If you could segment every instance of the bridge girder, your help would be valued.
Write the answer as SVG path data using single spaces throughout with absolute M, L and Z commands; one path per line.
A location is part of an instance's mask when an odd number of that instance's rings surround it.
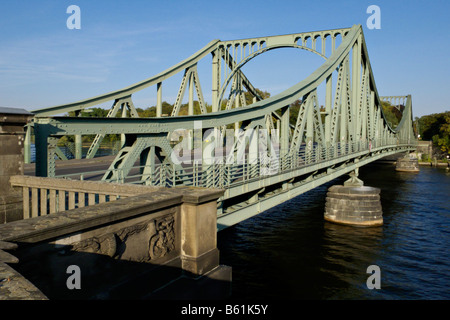
M 189 58 L 153 77 L 121 90 L 75 103 L 35 111 L 34 128 L 36 135 L 37 157 L 37 174 L 43 176 L 55 176 L 54 161 L 57 150 L 56 140 L 63 135 L 97 135 L 88 156 L 92 156 L 105 134 L 121 134 L 126 136 L 123 147 L 102 178 L 106 181 L 125 181 L 137 161 L 141 163 L 139 183 L 171 185 L 184 184 L 211 187 L 229 188 L 228 197 L 235 198 L 247 194 L 252 200 L 264 188 L 266 195 L 275 181 L 292 186 L 290 172 L 297 172 L 300 176 L 310 171 L 310 176 L 301 183 L 307 183 L 319 174 L 345 174 L 350 165 L 336 169 L 340 163 L 361 161 L 360 165 L 377 159 L 385 152 L 389 153 L 414 150 L 416 139 L 412 127 L 412 100 L 410 95 L 379 97 L 374 78 L 361 25 L 350 28 L 228 41 L 214 40 Z M 325 58 L 325 62 L 309 76 L 277 95 L 263 99 L 242 71 L 242 67 L 255 57 L 268 51 L 285 47 L 293 47 L 307 50 Z M 132 94 L 150 86 L 155 86 L 157 95 L 156 118 L 139 118 L 132 103 Z M 161 113 L 163 81 L 184 71 L 172 115 L 164 118 Z M 206 107 L 200 82 L 204 82 L 197 72 L 197 63 L 208 55 L 212 55 L 212 106 L 210 112 Z M 107 118 L 57 117 L 53 115 L 71 111 L 79 111 L 107 101 L 114 101 Z M 173 163 L 174 143 L 186 143 L 200 150 L 201 155 L 188 164 L 181 165 Z M 402 106 L 402 119 L 395 128 L 388 123 L 382 107 L 382 101 L 390 101 L 393 106 Z M 181 101 L 189 86 L 189 116 L 179 116 Z M 120 105 L 129 109 L 131 117 L 115 118 Z M 233 126 L 237 131 L 231 134 L 234 138 L 231 144 L 225 140 L 227 129 Z M 193 105 L 196 91 L 200 107 L 200 114 L 194 114 Z M 253 103 L 247 104 L 243 95 L 245 88 L 253 97 Z M 227 160 L 244 154 L 244 163 L 231 163 Z M 221 102 L 230 84 L 228 104 L 222 108 Z M 272 182 L 252 187 L 252 179 Z M 174 132 L 181 132 L 182 142 L 177 138 L 171 141 Z M 331 38 L 331 53 L 327 56 L 326 43 Z M 251 152 L 257 152 L 260 157 L 250 162 Z M 257 149 L 262 147 L 269 152 L 267 158 Z M 295 121 L 291 121 L 290 112 L 298 112 Z M 337 35 L 342 35 L 342 42 L 336 47 Z M 324 109 L 319 104 L 319 97 L 324 98 Z M 252 134 L 254 129 L 263 129 L 263 133 Z M 320 84 L 325 84 L 325 92 L 319 92 Z M 292 107 L 298 100 L 300 105 L 297 111 Z M 320 37 L 320 49 L 315 45 Z M 319 164 L 319 172 L 312 171 Z M 210 155 L 203 155 L 207 148 Z M 233 195 L 233 188 L 240 191 Z M 255 140 L 259 147 L 254 148 Z M 270 173 L 268 178 L 263 172 Z M 228 210 L 222 206 L 222 212 Z

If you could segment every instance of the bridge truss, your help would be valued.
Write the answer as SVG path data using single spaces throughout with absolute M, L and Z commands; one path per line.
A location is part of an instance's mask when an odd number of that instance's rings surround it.
M 379 97 L 371 67 L 362 27 L 357 25 L 349 28 L 228 41 L 213 41 L 189 58 L 153 77 L 121 90 L 71 104 L 36 110 L 33 125 L 36 147 L 36 175 L 55 177 L 55 157 L 60 154 L 56 143 L 62 136 L 73 135 L 79 143 L 82 135 L 96 135 L 86 157 L 93 158 L 106 134 L 122 134 L 122 147 L 106 172 L 102 172 L 102 181 L 133 183 L 171 187 L 183 185 L 226 189 L 225 193 L 218 203 L 218 216 L 219 228 L 232 225 L 340 176 L 357 170 L 361 166 L 386 156 L 415 149 L 416 139 L 413 129 L 411 96 Z M 242 71 L 243 66 L 259 55 L 280 48 L 296 48 L 306 50 L 323 57 L 325 61 L 320 67 L 306 78 L 279 94 L 264 100 Z M 154 87 L 157 98 L 156 117 L 140 118 L 133 103 L 132 95 L 148 87 Z M 182 78 L 172 113 L 168 116 L 162 115 L 163 85 L 166 80 L 181 72 Z M 196 64 L 208 56 L 212 56 L 212 108 L 208 111 L 201 85 L 207 79 L 200 79 Z M 402 106 L 402 119 L 395 128 L 387 120 L 380 103 L 384 101 L 394 101 L 395 106 Z M 106 102 L 112 105 L 107 117 L 103 118 L 82 117 L 82 111 Z M 188 93 L 188 116 L 178 116 L 187 89 Z M 300 104 L 295 121 L 289 119 L 295 102 Z M 54 116 L 73 111 L 78 117 Z M 247 105 L 245 93 L 252 95 L 253 103 Z M 200 112 L 194 113 L 195 92 Z M 319 97 L 325 98 L 324 108 L 319 108 Z M 320 84 L 325 84 L 325 92 L 319 90 Z M 339 35 L 342 41 L 337 47 L 336 40 Z M 331 50 L 326 50 L 326 45 L 331 45 Z

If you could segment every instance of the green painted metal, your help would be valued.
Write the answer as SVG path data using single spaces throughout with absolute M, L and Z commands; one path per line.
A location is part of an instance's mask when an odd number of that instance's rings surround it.
M 31 163 L 31 141 L 32 129 L 30 125 L 27 125 L 25 128 L 24 150 L 24 162 L 27 163 Z
M 124 137 L 122 149 L 103 176 L 105 181 L 167 186 L 187 185 L 226 189 L 218 204 L 218 216 L 221 227 L 231 225 L 339 176 L 357 170 L 361 166 L 386 156 L 414 150 L 417 143 L 412 124 L 412 100 L 410 95 L 379 98 L 361 25 L 350 28 L 227 41 L 215 40 L 189 58 L 156 76 L 121 90 L 71 104 L 35 111 L 34 127 L 37 149 L 37 176 L 55 176 L 54 165 L 58 138 L 65 135 L 96 135 L 88 156 L 92 158 L 105 134 L 120 134 Z M 326 61 L 309 76 L 278 95 L 263 99 L 242 71 L 242 67 L 260 54 L 285 47 L 304 49 L 323 57 Z M 156 118 L 139 118 L 133 106 L 132 93 L 154 85 L 156 89 Z M 212 112 L 208 113 L 201 88 L 201 80 L 197 70 L 197 63 L 210 54 L 212 58 Z M 163 82 L 178 73 L 183 73 L 172 116 L 162 117 Z M 57 117 L 53 115 L 69 111 L 77 111 L 108 101 L 114 102 L 107 118 Z M 394 106 L 402 106 L 403 117 L 394 129 L 387 121 L 381 105 L 382 100 L 391 101 Z M 295 123 L 290 122 L 291 105 L 301 98 L 301 103 Z M 188 116 L 178 116 L 186 89 L 188 93 Z M 201 113 L 195 115 L 193 105 L 196 93 Z M 253 104 L 247 105 L 244 96 L 245 90 L 253 96 Z M 327 38 L 331 38 L 331 55 L 326 55 Z M 187 153 L 178 153 L 180 147 L 195 146 Z M 325 97 L 325 110 L 320 110 L 319 97 Z M 123 116 L 129 111 L 130 117 L 115 118 L 121 107 Z M 341 45 L 335 46 L 337 34 L 342 36 Z M 319 87 L 324 82 L 326 90 L 320 93 Z M 228 91 L 227 105 L 221 103 Z M 322 45 L 318 49 L 316 43 L 320 36 Z M 177 158 L 190 161 L 176 163 Z

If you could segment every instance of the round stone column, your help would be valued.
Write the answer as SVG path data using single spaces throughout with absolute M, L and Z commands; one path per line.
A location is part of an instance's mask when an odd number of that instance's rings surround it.
M 326 204 L 324 216 L 325 220 L 331 222 L 341 224 L 364 227 L 369 227 L 380 226 L 383 224 L 382 209 L 380 198 L 380 189 L 367 186 L 354 186 L 336 185 L 329 188 L 326 199 Z

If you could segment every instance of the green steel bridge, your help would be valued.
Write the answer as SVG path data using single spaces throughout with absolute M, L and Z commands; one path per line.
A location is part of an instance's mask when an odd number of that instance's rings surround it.
M 150 78 L 120 90 L 77 102 L 34 111 L 34 120 L 28 128 L 25 143 L 25 157 L 29 162 L 31 134 L 35 135 L 36 155 L 36 176 L 55 177 L 55 158 L 66 159 L 56 142 L 63 136 L 75 136 L 75 158 L 81 158 L 81 143 L 83 134 L 95 136 L 85 158 L 92 159 L 106 134 L 121 134 L 121 149 L 106 171 L 101 172 L 102 180 L 110 182 L 131 183 L 170 187 L 181 185 L 225 189 L 224 196 L 218 200 L 218 229 L 235 224 L 345 174 L 357 174 L 358 168 L 386 156 L 414 151 L 417 142 L 413 128 L 411 95 L 380 97 L 377 90 L 361 25 L 347 28 L 227 41 L 214 40 L 187 59 Z M 296 48 L 305 50 L 324 58 L 324 63 L 305 79 L 277 95 L 263 99 L 241 68 L 259 55 L 280 48 Z M 133 103 L 133 94 L 150 87 L 154 87 L 157 100 L 156 117 L 140 118 Z M 172 113 L 168 115 L 162 115 L 163 85 L 169 78 L 181 73 L 182 78 Z M 212 56 L 212 108 L 208 111 L 201 88 L 201 82 L 211 81 L 211 77 L 201 80 L 197 68 L 198 62 Z M 389 123 L 381 105 L 383 99 L 402 110 L 402 119 L 395 128 Z M 103 103 L 112 104 L 106 118 L 84 117 L 82 111 Z M 179 115 L 186 89 L 188 93 L 188 116 Z M 289 120 L 295 102 L 299 107 L 296 121 Z M 200 110 L 199 115 L 194 112 L 194 93 Z M 246 103 L 245 93 L 254 97 L 251 104 Z M 87 173 L 64 177 L 82 179 Z M 75 117 L 58 116 L 74 111 Z M 324 99 L 324 108 L 319 107 L 319 98 Z M 323 84 L 325 89 L 320 93 L 318 87 Z M 338 36 L 342 39 L 338 46 Z

